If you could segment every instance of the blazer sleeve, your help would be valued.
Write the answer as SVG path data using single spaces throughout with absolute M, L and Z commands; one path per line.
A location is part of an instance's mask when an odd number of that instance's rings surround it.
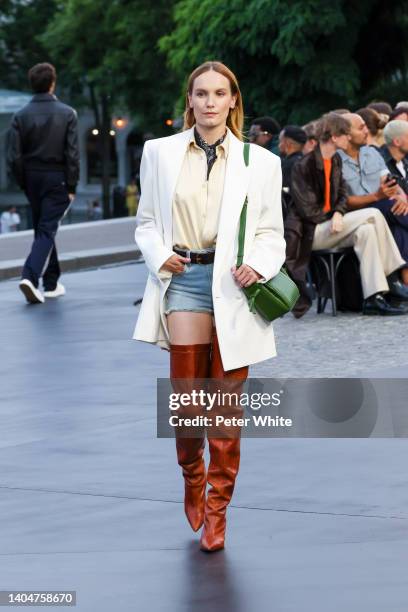
M 159 271 L 165 261 L 175 253 L 165 246 L 162 233 L 157 190 L 157 149 L 154 149 L 152 145 L 155 141 L 147 141 L 144 146 L 140 169 L 140 176 L 141 192 L 136 219 L 135 240 L 139 247 L 145 260 L 147 267 L 152 274 L 160 280 L 162 280 L 172 273 L 160 272 Z
M 286 250 L 284 235 L 281 198 L 282 182 L 282 172 L 279 158 L 271 156 L 271 161 L 265 169 L 266 179 L 263 185 L 261 211 L 252 247 L 248 255 L 244 257 L 243 261 L 264 277 L 264 282 L 269 280 L 278 274 L 285 260 Z

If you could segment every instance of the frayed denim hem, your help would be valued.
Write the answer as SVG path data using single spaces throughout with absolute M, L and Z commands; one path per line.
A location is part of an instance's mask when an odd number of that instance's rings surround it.
M 203 313 L 214 314 L 214 311 L 210 309 L 202 308 L 184 308 L 186 309 L 178 308 L 170 308 L 172 309 L 165 310 L 164 313 L 166 315 L 170 314 L 173 312 L 192 312 Z

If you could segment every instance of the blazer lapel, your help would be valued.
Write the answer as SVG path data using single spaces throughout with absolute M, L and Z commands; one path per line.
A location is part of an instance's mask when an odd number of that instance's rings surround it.
M 243 144 L 230 130 L 230 143 L 226 167 L 224 187 L 217 238 L 215 259 L 214 264 L 214 278 L 216 278 L 222 270 L 222 263 L 228 251 L 229 245 L 235 238 L 237 234 L 240 214 L 246 197 L 249 183 L 249 171 L 250 165 L 246 167 L 243 156 Z
M 158 181 L 160 193 L 159 194 L 160 205 L 164 230 L 164 239 L 166 246 L 172 248 L 172 203 L 178 177 L 180 173 L 184 157 L 189 140 L 193 131 L 193 127 L 176 135 L 176 138 L 172 137 L 162 144 L 158 151 Z

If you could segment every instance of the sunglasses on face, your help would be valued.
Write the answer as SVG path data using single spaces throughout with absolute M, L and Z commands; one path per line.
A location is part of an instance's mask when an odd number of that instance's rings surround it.
M 260 135 L 267 135 L 271 134 L 267 131 L 261 130 L 260 128 L 251 126 L 250 130 L 249 128 L 248 136 L 251 137 L 257 136 Z

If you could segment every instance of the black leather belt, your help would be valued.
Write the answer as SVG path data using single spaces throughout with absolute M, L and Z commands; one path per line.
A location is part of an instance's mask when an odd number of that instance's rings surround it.
M 215 251 L 208 252 L 204 252 L 190 251 L 176 247 L 173 247 L 174 252 L 184 257 L 189 257 L 192 263 L 205 265 L 212 264 L 214 261 L 215 255 Z

